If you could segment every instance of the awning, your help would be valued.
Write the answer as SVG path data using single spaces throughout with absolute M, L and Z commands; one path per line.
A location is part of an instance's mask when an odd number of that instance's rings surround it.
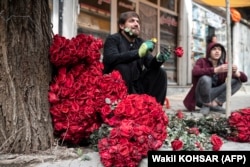
M 226 7 L 226 3 L 225 0 L 194 0 L 197 2 L 201 3 L 205 5 L 212 6 L 222 7 Z M 250 0 L 230 0 L 230 7 L 250 7 Z

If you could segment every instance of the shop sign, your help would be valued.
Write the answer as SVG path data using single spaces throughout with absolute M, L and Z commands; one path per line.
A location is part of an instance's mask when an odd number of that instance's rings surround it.
M 212 12 L 208 11 L 206 13 L 206 20 L 207 24 L 215 28 L 220 28 L 224 25 L 223 24 L 224 21 L 222 17 Z

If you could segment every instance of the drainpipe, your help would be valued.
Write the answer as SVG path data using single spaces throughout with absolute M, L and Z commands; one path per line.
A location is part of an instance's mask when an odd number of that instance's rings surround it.
M 62 29 L 63 27 L 63 8 L 64 0 L 59 0 L 59 5 L 58 3 L 59 7 L 58 5 L 59 9 L 58 20 L 59 20 L 58 23 L 58 32 L 61 36 L 63 33 Z

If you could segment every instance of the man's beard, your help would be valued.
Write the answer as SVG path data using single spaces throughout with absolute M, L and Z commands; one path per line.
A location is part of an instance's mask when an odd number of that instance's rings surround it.
M 132 38 L 137 38 L 138 36 L 138 34 L 135 34 L 131 31 L 133 30 L 129 28 L 125 28 L 124 31 L 126 35 Z

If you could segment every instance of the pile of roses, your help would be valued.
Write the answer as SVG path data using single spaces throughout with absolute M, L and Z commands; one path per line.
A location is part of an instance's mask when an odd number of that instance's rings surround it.
M 238 142 L 250 142 L 250 108 L 245 108 L 232 112 L 228 120 L 230 128 L 230 133 L 227 139 L 230 140 Z
M 102 76 L 103 64 L 99 61 L 100 57 L 99 51 L 103 46 L 102 41 L 94 38 L 94 37 L 82 34 L 70 40 L 55 34 L 53 43 L 50 49 L 50 61 L 54 64 L 57 74 L 50 85 L 48 96 L 51 105 L 50 112 L 52 116 L 55 134 L 59 136 L 63 141 L 67 141 L 74 144 L 78 144 L 84 139 L 88 138 L 91 133 L 100 127 L 101 123 L 100 119 L 97 114 L 106 105 L 105 98 L 115 99 L 122 99 L 127 93 L 127 91 L 123 80 L 118 72 L 114 72 L 109 75 Z
M 90 35 L 80 34 L 70 40 L 60 35 L 55 35 L 50 50 L 50 62 L 55 66 L 56 74 L 50 84 L 48 96 L 54 129 L 54 133 L 63 141 L 74 144 L 78 144 L 89 138 L 91 134 L 100 128 L 104 123 L 112 127 L 109 135 L 99 140 L 98 147 L 102 163 L 107 167 L 112 166 L 123 166 L 128 163 L 131 167 L 137 166 L 142 158 L 146 157 L 149 150 L 156 150 L 160 148 L 167 136 L 166 128 L 168 123 L 168 119 L 161 106 L 153 97 L 144 94 L 140 95 L 128 95 L 126 85 L 119 72 L 115 71 L 110 74 L 102 75 L 103 65 L 100 60 L 101 55 L 100 50 L 103 46 L 102 41 Z
M 112 117 L 108 120 L 108 124 L 113 127 L 110 131 L 108 137 L 100 139 L 98 143 L 98 148 L 102 163 L 106 166 L 138 166 L 141 159 L 147 156 L 147 152 L 151 150 L 156 150 L 160 148 L 164 142 L 167 136 L 166 127 L 168 123 L 168 119 L 161 106 L 154 98 L 145 94 L 139 95 L 131 94 L 125 98 L 120 101 L 112 112 Z

